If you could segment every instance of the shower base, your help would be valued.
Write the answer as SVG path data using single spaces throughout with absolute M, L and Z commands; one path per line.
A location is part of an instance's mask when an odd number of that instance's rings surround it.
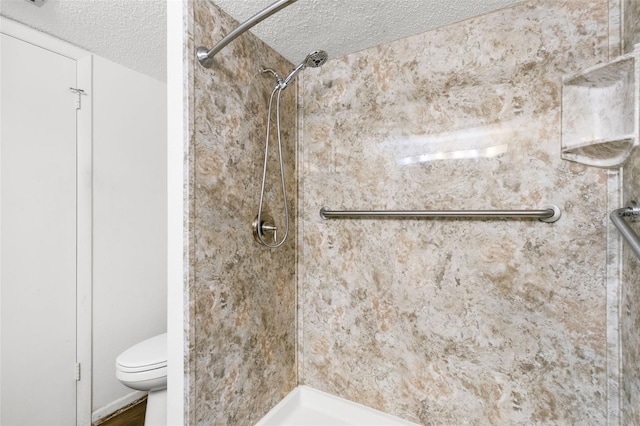
M 312 388 L 307 386 L 299 386 L 291 392 L 264 417 L 255 426 L 339 426 L 343 425 L 392 426 L 408 425 L 417 426 L 417 424 L 402 419 Z

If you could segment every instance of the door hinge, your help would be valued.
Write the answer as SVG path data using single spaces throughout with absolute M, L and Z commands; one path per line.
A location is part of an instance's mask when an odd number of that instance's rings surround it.
M 81 365 L 80 363 L 76 363 L 75 374 L 75 379 L 76 381 L 80 381 L 81 379 Z
M 82 89 L 70 87 L 69 89 L 76 94 L 76 108 L 77 110 L 81 109 L 81 96 L 86 92 Z

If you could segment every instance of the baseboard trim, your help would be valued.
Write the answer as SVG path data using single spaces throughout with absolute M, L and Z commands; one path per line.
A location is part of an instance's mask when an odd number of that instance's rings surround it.
M 97 425 L 104 422 L 113 416 L 130 407 L 139 403 L 141 399 L 146 398 L 147 392 L 135 391 L 97 410 L 92 413 L 92 424 Z

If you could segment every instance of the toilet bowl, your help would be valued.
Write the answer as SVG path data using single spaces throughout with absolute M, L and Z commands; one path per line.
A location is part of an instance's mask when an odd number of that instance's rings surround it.
M 166 426 L 167 360 L 167 335 L 164 333 L 143 341 L 122 352 L 116 359 L 116 377 L 121 383 L 130 388 L 148 392 L 148 396 L 145 417 L 145 426 Z

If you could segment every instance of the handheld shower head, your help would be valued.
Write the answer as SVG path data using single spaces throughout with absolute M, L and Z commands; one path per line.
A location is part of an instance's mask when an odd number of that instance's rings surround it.
M 314 67 L 319 67 L 325 64 L 328 58 L 327 52 L 322 50 L 318 50 L 320 51 L 315 51 L 308 54 L 303 63 L 306 66 L 316 68 Z
M 328 55 L 326 51 L 320 50 L 309 53 L 302 63 L 295 68 L 284 80 L 281 85 L 281 88 L 284 89 L 297 75 L 301 71 L 308 67 L 316 68 L 321 66 L 325 64 L 328 59 Z

